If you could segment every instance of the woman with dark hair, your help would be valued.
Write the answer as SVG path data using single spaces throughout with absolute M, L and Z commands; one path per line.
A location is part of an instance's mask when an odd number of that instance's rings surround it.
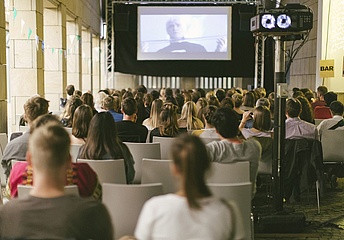
M 300 119 L 313 124 L 315 123 L 314 117 L 314 113 L 310 103 L 306 97 L 304 96 L 298 96 L 297 98 L 301 103 L 301 110 L 302 108 L 300 115 Z
M 153 136 L 166 137 L 175 137 L 181 133 L 182 132 L 186 132 L 186 129 L 180 129 L 178 128 L 177 117 L 177 106 L 171 103 L 164 103 L 162 107 L 159 120 L 160 121 L 159 126 L 151 131 L 150 136 L 150 142 L 154 141 L 153 140 Z
M 252 112 L 248 111 L 246 111 L 243 115 L 242 121 L 240 122 L 239 129 L 244 137 L 247 139 L 251 137 L 271 137 L 271 124 L 270 111 L 268 107 L 264 106 L 260 106 L 256 107 L 253 113 L 253 127 L 251 128 L 245 128 L 245 124 L 250 118 L 251 120 Z
M 81 96 L 81 101 L 82 99 L 83 103 L 91 107 L 93 114 L 94 115 L 99 112 L 95 109 L 94 104 L 94 99 L 92 94 L 87 92 L 85 93 Z
M 100 112 L 93 117 L 90 123 L 89 128 L 88 136 L 85 145 L 80 149 L 78 159 L 106 160 L 113 159 L 124 159 L 126 173 L 127 183 L 131 183 L 133 180 L 135 175 L 134 162 L 133 158 L 127 146 L 120 141 L 118 137 L 117 132 L 116 126 L 113 118 L 111 114 L 107 112 Z
M 74 113 L 77 108 L 78 107 L 83 104 L 82 100 L 77 96 L 75 96 L 73 95 L 67 102 L 65 109 L 62 115 L 61 116 L 61 121 L 64 127 L 68 127 L 71 128 L 72 126 Z
M 173 162 L 171 166 L 171 171 L 178 179 L 180 184 L 179 191 L 173 194 L 169 194 L 152 198 L 146 202 L 141 212 L 135 232 L 135 236 L 140 240 L 157 239 L 210 239 L 214 240 L 231 239 L 235 239 L 234 234 L 234 222 L 236 221 L 232 207 L 220 200 L 215 198 L 206 184 L 205 176 L 211 166 L 205 146 L 199 138 L 191 135 L 184 135 L 176 140 L 172 146 L 172 156 Z
M 256 102 L 254 93 L 251 91 L 249 92 L 247 92 L 244 97 L 243 105 L 242 105 L 241 109 L 245 111 L 253 111 L 254 109 L 254 107 Z
M 83 104 L 77 108 L 74 114 L 72 128 L 71 140 L 71 144 L 85 144 L 88 132 L 90 122 L 93 116 L 93 112 L 90 106 Z

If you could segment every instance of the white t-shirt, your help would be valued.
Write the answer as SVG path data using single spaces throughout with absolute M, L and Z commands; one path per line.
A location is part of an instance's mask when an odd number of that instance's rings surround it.
M 218 240 L 229 239 L 232 232 L 233 220 L 231 218 L 232 214 L 227 206 L 219 200 L 213 197 L 204 198 L 200 200 L 201 208 L 200 210 L 196 210 L 190 209 L 186 198 L 175 194 L 168 194 L 166 195 L 154 197 L 146 202 L 141 212 L 135 232 L 135 236 L 140 240 L 152 240 L 156 239 L 173 240 L 185 240 L 189 239 L 208 240 Z

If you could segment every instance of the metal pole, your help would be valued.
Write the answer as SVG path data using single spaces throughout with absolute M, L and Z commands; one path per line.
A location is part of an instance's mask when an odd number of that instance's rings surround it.
M 274 116 L 274 131 L 273 154 L 273 169 L 274 191 L 274 198 L 275 208 L 277 212 L 283 210 L 283 166 L 284 162 L 285 132 L 285 111 L 286 103 L 285 98 L 287 97 L 286 92 L 287 88 L 285 76 L 285 55 L 284 51 L 285 47 L 285 42 L 279 37 L 275 37 L 275 80 L 274 84 L 275 88 L 275 101 L 274 105 L 275 109 Z

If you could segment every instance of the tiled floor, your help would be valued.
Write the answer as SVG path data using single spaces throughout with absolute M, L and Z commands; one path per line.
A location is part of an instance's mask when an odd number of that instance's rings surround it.
M 320 201 L 320 205 L 321 211 L 319 215 L 317 212 L 316 195 L 315 190 L 311 190 L 309 194 L 305 193 L 301 196 L 301 202 L 292 204 L 284 204 L 284 208 L 287 212 L 302 213 L 306 216 L 306 225 L 301 233 L 295 234 L 288 233 L 282 234 L 270 234 L 258 233 L 259 226 L 255 226 L 255 240 L 270 239 L 308 239 L 312 240 L 319 239 L 344 239 L 344 229 L 339 228 L 337 224 L 331 224 L 335 218 L 340 218 L 338 222 L 342 222 L 342 226 L 344 226 L 344 179 L 338 179 L 339 186 L 335 189 L 328 189 Z M 256 197 L 253 201 L 255 217 L 275 213 L 272 202 L 271 203 L 267 203 L 265 188 L 260 188 Z

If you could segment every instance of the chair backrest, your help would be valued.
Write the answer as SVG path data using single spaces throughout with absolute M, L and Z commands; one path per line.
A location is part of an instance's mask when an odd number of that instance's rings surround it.
M 125 142 L 126 145 L 129 149 L 132 155 L 135 162 L 135 177 L 133 183 L 140 183 L 141 181 L 142 161 L 143 158 L 156 159 L 160 159 L 161 154 L 160 151 L 160 143 L 139 143 Z
M 317 126 L 325 119 L 314 119 L 315 123 L 316 127 Z
M 209 183 L 232 183 L 249 182 L 250 180 L 250 165 L 248 161 L 244 161 L 242 162 L 224 163 L 220 163 L 214 162 L 212 163 L 210 175 L 208 176 L 207 181 Z
M 244 240 L 245 239 L 251 239 L 252 230 L 251 227 L 251 202 L 252 186 L 251 182 L 244 182 L 240 183 L 209 183 L 208 185 L 211 191 L 215 197 L 227 200 L 227 201 L 234 202 L 237 207 L 242 218 L 243 225 L 242 231 L 244 232 L 238 234 L 241 236 L 245 236 Z
M 158 142 L 160 143 L 160 147 L 161 155 L 160 159 L 170 159 L 170 149 L 175 138 L 167 137 L 161 137 L 153 136 L 153 144 L 154 142 Z
M 162 183 L 163 187 L 164 193 L 173 193 L 177 191 L 178 190 L 177 185 L 177 181 L 170 171 L 170 165 L 172 162 L 172 160 L 160 160 L 143 158 L 142 165 L 142 173 L 141 182 L 142 184 L 155 183 Z
M 258 169 L 258 174 L 272 174 L 272 156 L 273 146 L 273 142 L 272 138 L 268 137 L 254 137 L 254 139 L 258 141 L 261 144 L 262 148 L 262 153 L 261 158 L 259 162 Z
M 33 186 L 25 185 L 20 185 L 20 184 L 17 186 L 18 190 L 18 198 L 24 198 L 28 196 L 29 196 L 30 191 L 32 190 Z M 65 195 L 79 196 L 78 186 L 76 185 L 67 185 L 69 186 L 65 186 L 64 189 Z
M 130 185 L 115 184 L 111 184 L 103 183 L 103 196 L 102 201 L 107 208 L 110 214 L 115 231 L 115 240 L 125 235 L 133 235 L 134 233 L 137 221 L 142 208 L 145 202 L 152 197 L 163 194 L 162 183 L 152 184 Z
M 321 136 L 321 140 L 323 155 L 323 161 L 326 162 L 344 162 L 344 148 L 342 148 L 342 144 L 344 140 L 344 130 L 326 130 L 324 131 L 323 131 Z
M 126 175 L 125 171 L 124 160 L 123 159 L 109 160 L 99 160 L 81 159 L 77 159 L 77 162 L 81 162 L 89 164 L 92 169 L 97 173 L 100 183 L 111 183 L 126 184 Z
M 141 142 L 140 137 L 139 135 L 118 135 L 119 139 L 123 142 L 128 142 L 139 143 Z
M 82 145 L 83 144 L 71 144 L 70 149 L 70 153 L 72 161 L 73 162 L 75 163 L 77 160 L 77 156 L 78 158 L 79 151 Z
M 25 132 L 30 130 L 30 127 L 28 126 L 19 126 L 19 131 L 21 132 Z
M 207 144 L 214 141 L 220 141 L 220 138 L 199 138 L 204 142 L 202 143 Z

